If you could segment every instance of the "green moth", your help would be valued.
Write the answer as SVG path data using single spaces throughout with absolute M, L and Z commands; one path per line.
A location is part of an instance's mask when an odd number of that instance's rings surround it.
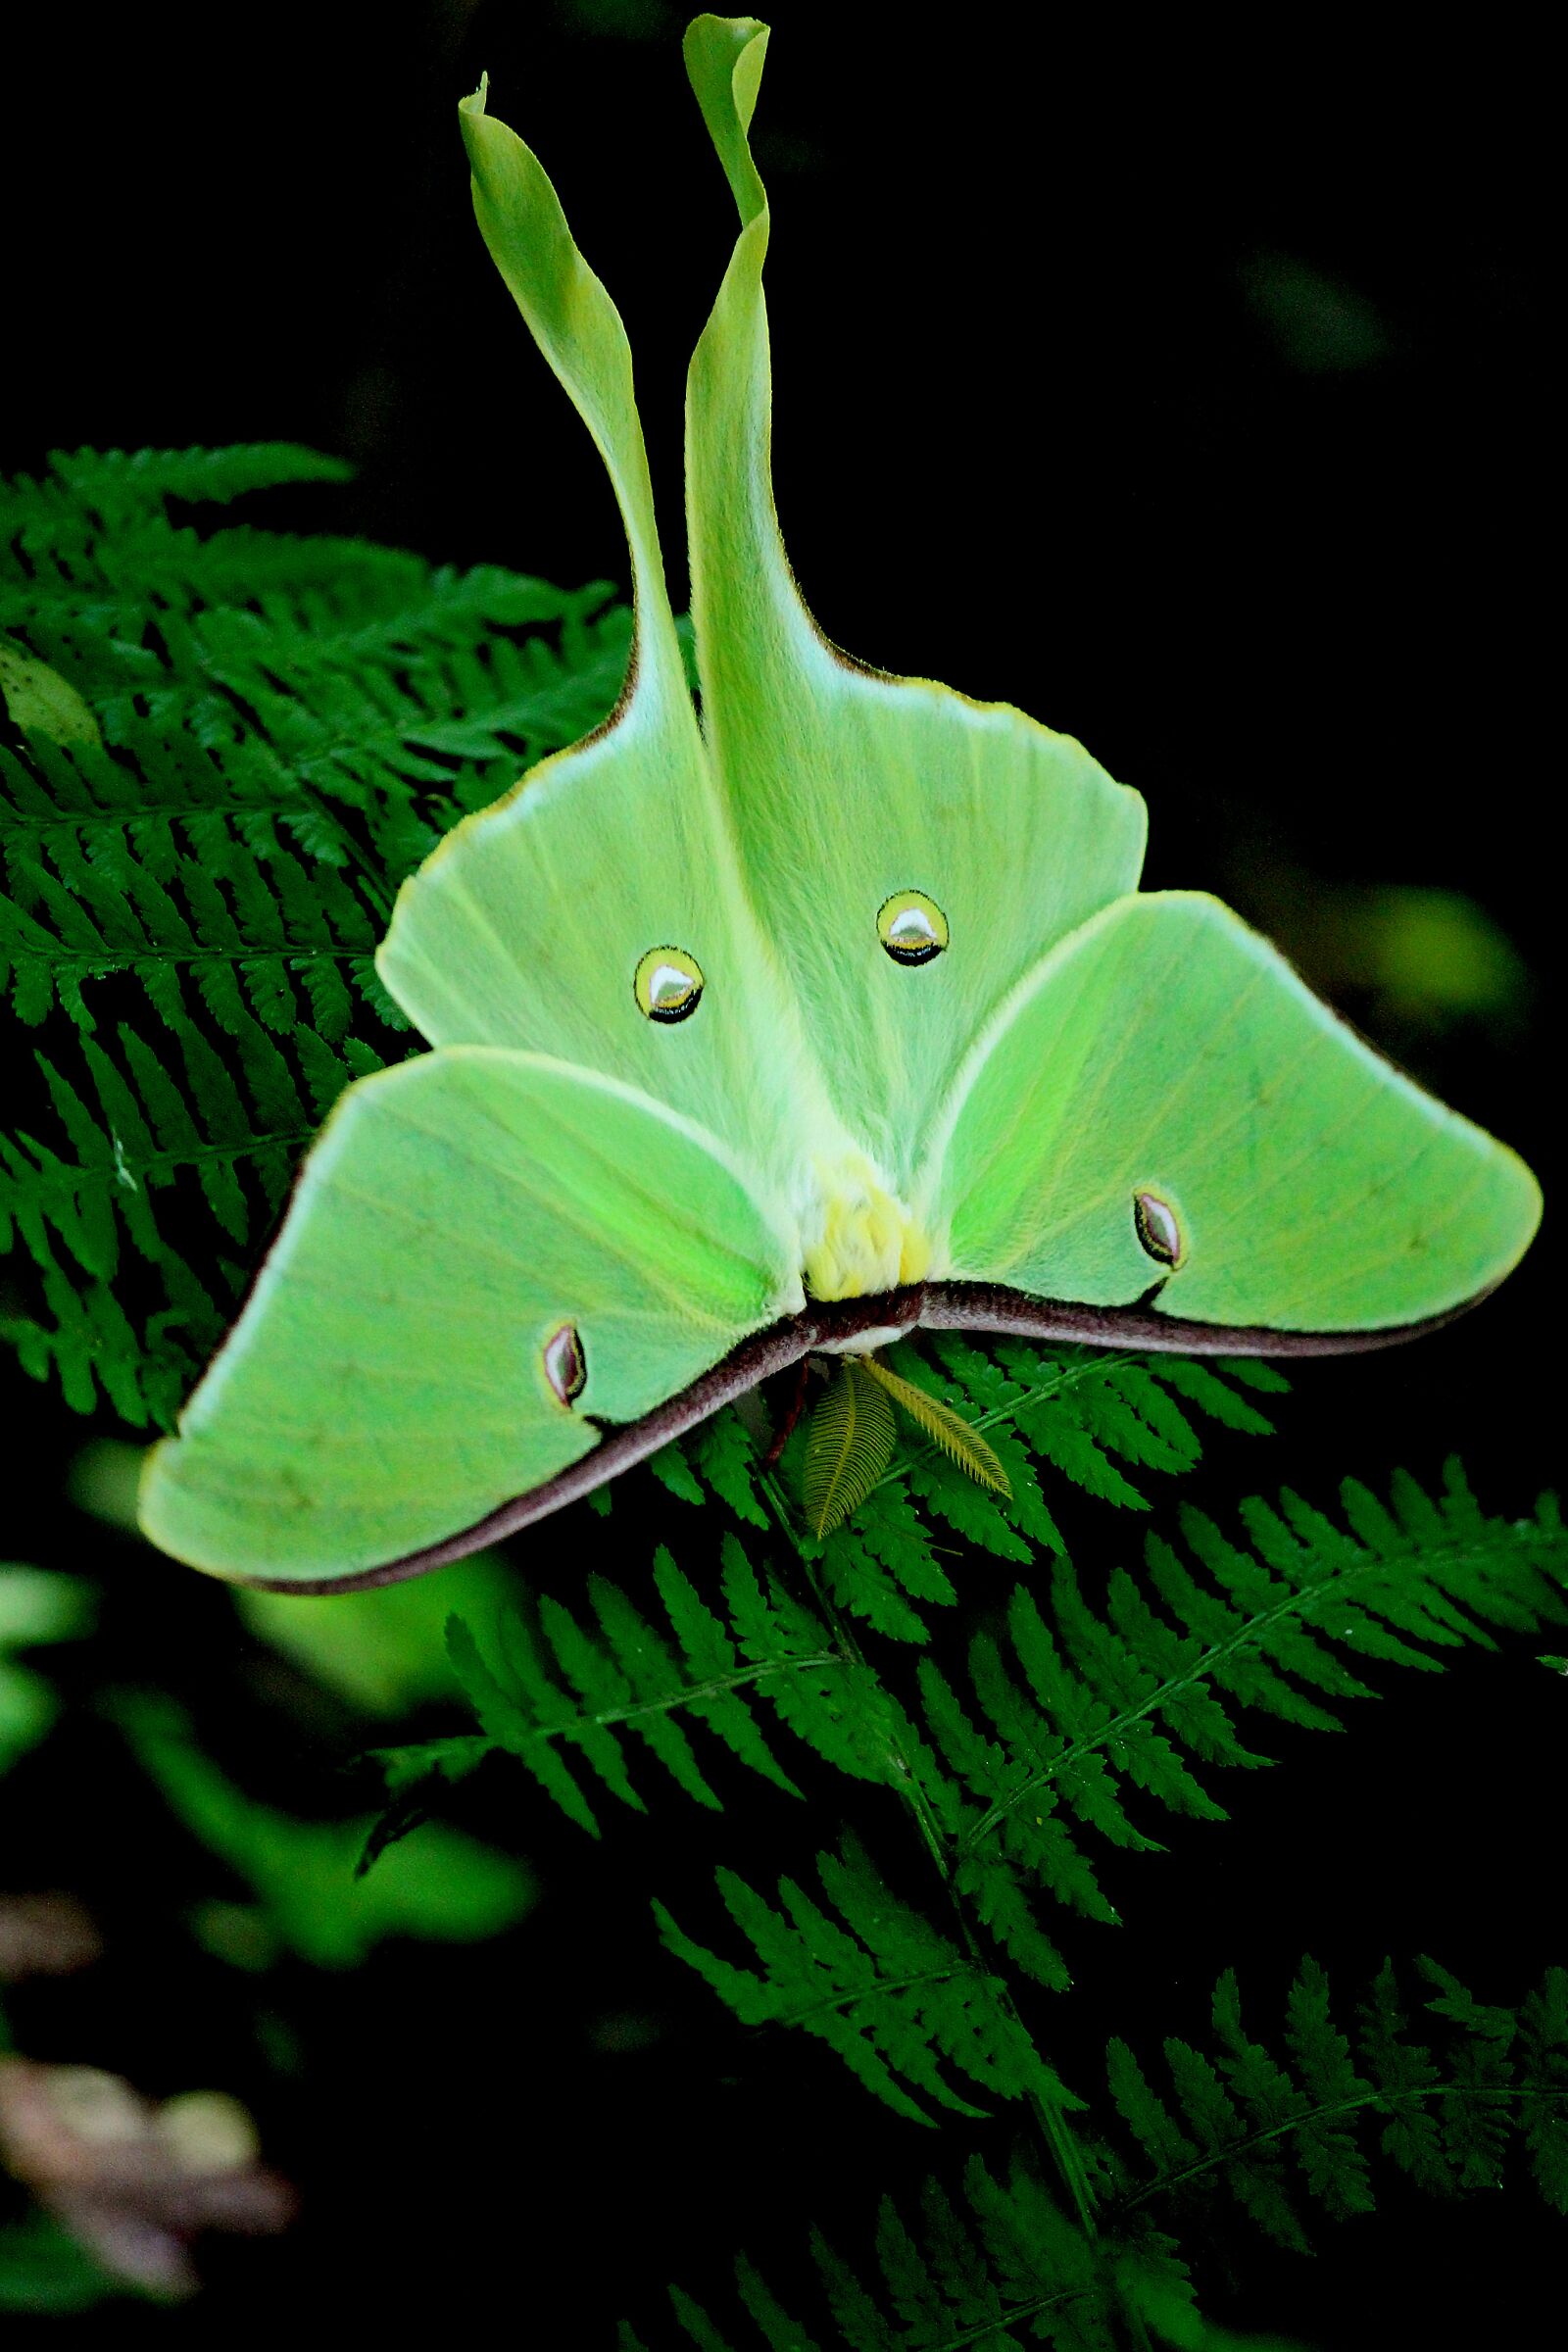
M 689 696 L 663 576 L 625 331 L 532 152 L 473 95 L 461 109 L 480 230 L 534 337 L 593 434 L 621 505 L 635 580 L 636 658 L 612 719 L 456 829 L 405 887 L 376 961 L 385 985 L 434 1050 L 350 1087 L 307 1158 L 285 1225 L 228 1340 L 145 1474 L 142 1525 L 169 1551 L 214 1573 L 286 1589 L 347 1589 L 433 1566 L 567 1502 L 806 1353 L 864 1353 L 921 1325 L 1165 1349 L 1281 1354 L 1376 1347 L 1438 1322 L 1494 1287 L 1526 1249 L 1539 1217 L 1539 1189 L 1517 1156 L 1422 1092 L 1349 1033 L 1263 940 L 1208 896 L 1138 892 L 1146 813 L 1078 745 L 1010 709 L 862 667 L 826 643 L 798 595 L 770 494 L 770 363 L 761 279 L 770 217 L 747 140 L 768 35 L 754 20 L 700 17 L 686 33 L 687 70 L 740 213 L 740 237 L 689 372 L 685 484 L 702 720 Z

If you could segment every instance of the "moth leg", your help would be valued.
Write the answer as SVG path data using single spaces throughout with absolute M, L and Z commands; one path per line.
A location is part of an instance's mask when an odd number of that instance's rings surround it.
M 788 1386 L 782 1410 L 775 1414 L 774 1434 L 763 1456 L 763 1468 L 776 1467 L 788 1441 L 804 1412 L 810 1370 L 810 1357 L 803 1354 L 791 1373 L 779 1376 L 778 1381 L 767 1384 L 771 1388 Z

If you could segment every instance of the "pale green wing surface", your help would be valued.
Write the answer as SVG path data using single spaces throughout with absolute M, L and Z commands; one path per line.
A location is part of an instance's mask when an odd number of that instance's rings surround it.
M 752 1161 L 772 1165 L 812 1088 L 801 1065 L 798 1022 L 766 943 L 752 924 L 704 752 L 666 594 L 626 336 L 616 309 L 575 246 L 549 178 L 522 140 L 485 113 L 483 90 L 461 107 L 479 227 L 533 335 L 588 425 L 610 473 L 630 544 L 636 606 L 635 655 L 628 689 L 612 720 L 578 747 L 543 761 L 506 798 L 459 826 L 403 889 L 376 965 L 392 995 L 430 1041 L 539 1050 L 619 1078 L 714 1127 Z M 646 983 L 662 972 L 664 995 L 675 999 L 688 962 L 698 976 L 693 992 L 650 1018 Z
M 743 231 L 690 370 L 687 420 L 688 528 L 704 724 L 757 910 L 786 966 L 840 1114 L 902 1183 L 919 1158 L 931 1111 L 985 1020 L 1051 944 L 1138 881 L 1146 827 L 1141 800 L 1113 783 L 1078 744 L 1003 706 L 974 704 L 937 684 L 889 677 L 853 664 L 822 638 L 800 597 L 781 544 L 769 481 L 770 368 L 761 275 L 770 220 L 747 140 L 766 40 L 755 20 L 704 17 L 686 34 L 687 69 L 739 208 Z M 887 952 L 878 913 L 909 892 L 932 902 L 949 942 L 920 960 Z M 919 908 L 906 946 L 919 950 Z
M 949 1235 L 943 1270 L 955 1281 L 1005 1285 L 1046 1299 L 1129 1307 L 1158 1283 L 1157 1313 L 1203 1323 L 1345 1334 L 1399 1326 L 1446 1312 L 1496 1283 L 1524 1252 L 1540 1216 L 1540 1191 L 1512 1152 L 1427 1095 L 1358 1040 L 1310 993 L 1277 953 L 1216 901 L 1193 893 L 1133 896 L 1106 909 L 1044 960 L 977 1050 L 935 1137 L 926 1211 Z
M 142 1489 L 142 1526 L 156 1544 L 198 1566 L 229 1577 L 322 1582 L 370 1570 L 452 1537 L 574 1463 L 600 1442 L 591 1418 L 630 1423 L 710 1369 L 743 1336 L 801 1308 L 798 1239 L 775 1222 L 710 1138 L 631 1091 L 542 1058 L 483 1048 L 438 1051 L 351 1087 L 308 1158 L 284 1226 L 230 1338 L 185 1408 L 177 1437 L 155 1449 Z

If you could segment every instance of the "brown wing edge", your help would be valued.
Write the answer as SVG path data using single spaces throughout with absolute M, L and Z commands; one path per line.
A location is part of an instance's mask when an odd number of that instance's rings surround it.
M 923 1328 L 968 1330 L 1148 1352 L 1287 1358 L 1369 1352 L 1418 1338 L 1445 1327 L 1492 1294 L 1496 1282 L 1439 1313 L 1406 1324 L 1331 1332 L 1218 1325 L 1166 1315 L 1145 1300 L 1122 1307 L 1099 1307 L 1041 1298 L 1006 1286 L 965 1282 L 936 1282 L 926 1286 L 918 1320 Z
M 812 1303 L 805 1312 L 750 1335 L 707 1373 L 635 1422 L 607 1427 L 601 1443 L 561 1474 L 432 1544 L 367 1570 L 312 1581 L 250 1575 L 224 1579 L 256 1589 L 323 1597 L 390 1585 L 451 1562 L 563 1508 L 717 1411 L 724 1404 L 817 1348 L 831 1349 L 866 1330 L 922 1328 L 963 1330 L 1146 1352 L 1291 1357 L 1360 1353 L 1396 1345 L 1440 1329 L 1485 1298 L 1495 1285 L 1434 1316 L 1404 1325 L 1342 1332 L 1297 1332 L 1207 1324 L 1163 1315 L 1146 1302 L 1113 1309 L 1046 1299 L 1004 1286 L 960 1282 L 935 1282 L 854 1299 Z
M 299 1579 L 252 1574 L 225 1577 L 223 1581 L 302 1596 L 342 1594 L 400 1582 L 464 1556 L 567 1505 L 717 1411 L 722 1405 L 818 1348 L 830 1347 L 858 1332 L 892 1325 L 910 1330 L 918 1319 L 921 1294 L 916 1288 L 838 1302 L 814 1302 L 806 1312 L 755 1332 L 695 1382 L 634 1422 L 606 1426 L 602 1442 L 562 1473 L 432 1544 L 371 1568 L 308 1582 Z

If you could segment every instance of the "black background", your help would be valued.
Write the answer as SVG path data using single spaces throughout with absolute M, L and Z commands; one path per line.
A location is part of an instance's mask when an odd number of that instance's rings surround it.
M 1555 1153 L 1561 773 L 1544 674 L 1544 65 L 1506 18 L 1398 45 L 1303 10 L 1257 21 L 961 8 L 928 19 L 840 5 L 778 9 L 756 148 L 772 196 L 777 499 L 798 574 L 828 634 L 868 661 L 1008 700 L 1076 734 L 1151 802 L 1151 882 L 1214 888 L 1261 921 L 1323 882 L 1427 882 L 1469 892 L 1511 936 L 1535 979 L 1528 1023 L 1398 1046 L 1427 1078 L 1528 1153 L 1550 1187 Z M 298 438 L 356 460 L 354 486 L 272 503 L 271 519 L 361 529 L 442 560 L 501 562 L 567 582 L 625 575 L 617 521 L 590 445 L 525 336 L 473 233 L 453 106 L 488 67 L 492 109 L 531 138 L 628 321 L 677 604 L 682 375 L 733 234 L 727 197 L 683 81 L 674 11 L 411 3 L 233 8 L 189 28 L 170 12 L 33 11 L 8 79 L 3 467 L 32 469 L 48 447 Z M 738 1788 L 716 1835 L 680 1800 L 591 1847 L 501 1777 L 474 1804 L 538 1865 L 546 1897 L 520 1935 L 474 1954 L 385 1953 L 352 1982 L 291 1988 L 304 2071 L 277 2087 L 220 1972 L 191 1958 L 165 1910 L 181 1865 L 164 1821 L 105 1810 L 113 1742 L 89 1726 L 4 1878 L 83 1885 L 128 1956 L 35 2008 L 36 2034 L 166 2091 L 211 2076 L 247 2092 L 306 2192 L 306 2221 L 285 2246 L 219 2252 L 208 2301 L 187 2313 L 68 2323 L 158 2333 L 304 2315 L 381 2329 L 496 2301 L 510 2341 L 592 2347 L 672 2275 L 700 2288 L 741 2242 L 788 2271 L 815 2215 L 850 2249 L 880 2193 L 960 2151 L 875 2113 L 815 2050 L 733 2033 L 650 1936 L 647 1888 L 702 1922 L 711 1861 L 807 1857 L 798 1812 Z M 1513 2000 L 1559 1946 L 1561 1687 L 1521 1645 L 1363 1708 L 1345 1740 L 1280 1739 L 1284 1767 L 1224 1791 L 1237 1819 L 1111 1875 L 1129 1926 L 1079 1936 L 1072 2048 L 1040 2032 L 1067 2078 L 1086 2086 L 1106 2030 L 1199 2031 L 1206 1983 L 1234 1959 L 1269 2017 L 1303 1947 L 1356 1980 L 1391 1952 L 1436 1951 L 1490 1997 Z M 1550 1223 L 1525 1270 L 1474 1318 L 1405 1353 L 1303 1371 L 1274 1448 L 1217 1447 L 1208 1492 L 1435 1470 L 1460 1448 L 1491 1506 L 1521 1510 L 1554 1474 L 1558 1400 L 1536 1345 L 1559 1295 Z M 1224 2315 L 1340 2347 L 1515 2339 L 1561 2245 L 1528 2195 L 1438 2212 L 1393 2189 L 1379 2218 L 1326 2232 L 1315 2264 L 1260 2253 L 1236 2286 L 1203 2277 Z M 220 1594 L 126 1546 L 114 1571 L 127 1668 L 170 1678 L 235 1647 Z M 103 1549 L 55 1500 L 79 1424 L 22 1389 L 11 1550 L 74 1565 Z M 593 1522 L 579 1515 L 529 1552 L 529 1576 L 567 1592 Z M 225 1756 L 267 1735 L 257 1658 L 237 1654 Z M 320 1761 L 303 1749 L 254 1763 L 304 1805 Z

